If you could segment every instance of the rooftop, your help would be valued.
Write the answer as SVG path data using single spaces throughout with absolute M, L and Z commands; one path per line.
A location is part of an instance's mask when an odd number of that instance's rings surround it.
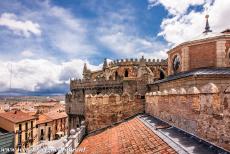
M 82 153 L 96 153 L 94 152 L 101 153 L 138 153 L 136 154 L 145 153 L 157 153 L 172 154 L 177 152 L 173 150 L 173 149 L 154 133 L 147 127 L 137 118 L 134 118 L 130 120 L 122 123 L 118 125 L 96 134 L 93 134 L 85 138 L 78 148 L 79 148 L 79 152 L 77 149 L 75 153 L 81 153 L 80 150 L 81 149 L 85 148 L 85 151 Z
M 17 123 L 30 120 L 35 119 L 35 117 L 31 116 L 29 113 L 25 113 L 21 111 L 9 111 L 11 112 L 0 113 L 0 117 L 1 117 L 10 121 L 14 123 Z
M 223 39 L 228 39 L 230 38 L 230 34 L 229 29 L 227 29 L 222 32 L 216 32 L 202 33 L 198 36 L 192 39 L 179 44 L 176 44 L 173 48 L 168 51 L 168 53 L 169 53 L 175 50 L 176 48 L 186 45 L 196 44 L 197 43 L 204 42 L 212 40 L 222 39 L 225 38 Z
M 38 107 L 42 107 L 40 106 L 45 107 L 53 107 L 58 104 L 55 102 L 46 102 L 44 103 L 38 103 L 33 106 Z
M 182 72 L 168 76 L 167 78 L 153 82 L 152 84 L 156 84 L 160 83 L 174 80 L 187 77 L 192 76 L 196 76 L 211 75 L 215 75 L 215 76 L 217 75 L 230 76 L 230 68 L 200 68 L 202 69 L 197 69 L 190 71 Z
M 183 154 L 227 154 L 230 152 L 221 148 L 199 138 L 193 135 L 183 131 L 164 122 L 156 118 L 149 115 L 139 115 L 134 118 L 114 126 L 98 132 L 90 134 L 84 139 L 76 150 L 74 154 L 85 153 L 122 153 L 131 153 L 138 154 L 142 153 L 153 154 L 157 153 L 168 154 L 172 154 L 176 153 Z
M 50 122 L 54 119 L 52 119 L 46 115 L 42 114 L 40 115 L 39 115 L 38 119 L 37 124 L 41 124 L 49 122 Z
M 50 111 L 52 112 L 45 113 L 43 114 L 49 117 L 50 119 L 54 120 L 64 118 L 68 117 L 67 116 L 66 112 L 62 111 Z

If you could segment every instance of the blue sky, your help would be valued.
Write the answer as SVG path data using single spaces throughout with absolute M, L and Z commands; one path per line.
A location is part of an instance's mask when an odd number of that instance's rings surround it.
M 6 26 L 2 26 L 1 39 L 4 46 L 2 46 L 3 56 L 14 60 L 21 57 L 12 57 L 9 55 L 9 51 L 17 54 L 23 51 L 31 52 L 35 55 L 41 57 L 48 57 L 63 61 L 75 58 L 87 59 L 93 64 L 98 64 L 105 58 L 121 58 L 130 57 L 129 53 L 135 51 L 135 53 L 145 52 L 149 53 L 154 51 L 163 50 L 165 47 L 165 41 L 160 37 L 155 37 L 160 30 L 160 24 L 163 18 L 167 13 L 165 9 L 161 6 L 157 7 L 154 9 L 148 9 L 148 1 L 143 1 L 139 0 L 131 1 L 118 0 L 113 2 L 105 0 L 89 0 L 65 1 L 61 0 L 51 1 L 25 1 L 15 1 L 1 2 L 4 7 L 1 6 L 0 13 L 15 17 L 7 17 L 9 18 L 24 22 L 27 20 L 32 22 L 34 25 L 38 24 L 37 28 L 38 32 L 29 31 L 28 34 L 18 31 L 14 31 L 14 33 Z M 8 44 L 10 40 L 17 48 L 13 49 Z M 116 43 L 119 43 L 120 40 L 124 47 L 118 47 Z M 107 39 L 110 39 L 111 43 L 107 45 Z M 145 45 L 144 43 L 149 43 L 149 45 Z
M 11 0 L 7 1 L 0 1 L 0 65 L 1 69 L 0 73 L 2 77 L 0 81 L 1 86 L 0 91 L 9 91 L 10 66 L 12 66 L 12 89 L 16 89 L 37 92 L 52 93 L 55 89 L 55 93 L 63 93 L 68 91 L 68 84 L 69 78 L 74 77 L 81 78 L 83 64 L 86 62 L 91 69 L 99 69 L 104 58 L 114 59 L 129 58 L 137 58 L 143 55 L 148 58 L 167 58 L 166 51 L 178 43 L 195 38 L 201 34 L 204 28 L 205 21 L 204 18 L 205 14 L 210 14 L 210 24 L 214 31 L 218 32 L 229 26 L 229 21 L 226 21 L 224 16 L 229 15 L 229 1 L 211 0 L 180 0 L 176 1 L 164 0 L 118 0 L 114 1 L 110 0 L 57 0 L 53 1 L 45 0 Z

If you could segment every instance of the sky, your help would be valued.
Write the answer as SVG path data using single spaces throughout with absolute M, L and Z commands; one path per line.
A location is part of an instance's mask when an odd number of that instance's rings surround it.
M 14 92 L 26 94 L 29 92 L 35 95 L 44 94 L 63 94 L 69 91 L 69 78 L 82 78 L 82 72 L 83 64 L 87 63 L 88 67 L 92 70 L 100 69 L 105 57 L 112 60 L 126 58 L 141 58 L 139 57 L 166 59 L 167 55 L 166 52 L 172 47 L 182 42 L 190 40 L 199 36 L 204 31 L 205 21 L 205 15 L 209 13 L 209 21 L 212 30 L 217 33 L 229 27 L 230 20 L 226 20 L 230 13 L 230 0 L 179 0 L 175 1 L 169 0 L 69 0 L 9 0 L 0 2 L 0 93 L 10 95 Z

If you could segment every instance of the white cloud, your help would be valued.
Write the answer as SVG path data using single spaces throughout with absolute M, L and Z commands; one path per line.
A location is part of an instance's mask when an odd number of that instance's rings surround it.
M 25 50 L 21 52 L 21 55 L 24 57 L 30 57 L 34 56 L 34 53 L 30 50 Z
M 182 14 L 186 13 L 186 12 L 190 5 L 191 6 L 192 6 L 204 4 L 205 0 L 173 0 L 175 1 L 171 0 L 148 0 L 149 2 L 149 7 L 153 7 L 157 5 L 162 4 L 165 8 L 166 9 L 167 9 L 170 14 L 175 15 Z
M 15 33 L 23 36 L 28 37 L 32 34 L 39 36 L 41 35 L 41 31 L 40 26 L 38 23 L 35 23 L 29 20 L 24 21 L 20 21 L 16 15 L 12 13 L 3 13 L 0 17 L 0 26 L 4 26 L 8 28 L 14 32 Z
M 58 47 L 61 51 L 66 52 L 72 54 L 74 53 L 81 56 L 84 51 L 84 55 L 91 55 L 95 53 L 96 49 L 92 44 L 93 43 L 89 43 L 88 33 L 86 21 L 78 19 L 79 18 L 74 17 L 70 11 L 66 9 L 56 6 L 50 6 L 52 5 L 48 3 L 44 3 L 46 4 L 45 9 L 53 19 L 56 19 L 55 23 L 51 26 L 47 25 L 45 25 L 50 27 L 48 32 L 46 33 L 48 33 L 50 38 L 51 38 L 51 42 L 54 46 Z M 54 30 L 53 27 L 55 25 L 56 28 Z M 46 16 L 46 14 L 43 15 Z
M 112 34 L 108 34 L 100 37 L 99 39 L 102 43 L 113 51 L 117 54 L 121 54 L 127 57 L 128 56 L 135 57 L 139 57 L 143 55 L 153 55 L 151 56 L 152 58 L 154 54 L 155 55 L 154 57 L 162 58 L 166 58 L 164 54 L 159 54 L 161 50 L 165 48 L 165 46 L 161 43 L 156 41 L 156 42 L 152 40 L 148 40 L 143 38 L 130 35 L 130 36 L 127 35 L 121 32 L 119 32 Z
M 60 63 L 58 64 L 45 59 L 34 59 L 36 60 L 28 59 L 24 59 L 17 61 L 13 62 L 7 61 L 0 61 L 0 68 L 1 68 L 0 72 L 1 76 L 0 82 L 1 88 L 0 86 L 0 91 L 3 91 L 9 89 L 10 85 L 11 64 L 12 66 L 12 88 L 15 89 L 22 89 L 31 91 L 35 91 L 38 90 L 37 88 L 51 87 L 60 84 L 65 83 L 69 83 L 69 78 L 82 78 L 82 73 L 83 65 L 85 62 L 88 64 L 89 68 L 93 70 L 98 69 L 103 65 L 101 64 L 98 66 L 90 64 L 88 61 L 86 61 L 79 59 L 75 59 L 65 62 Z M 43 87 L 40 86 L 45 86 Z
M 135 27 L 136 23 L 135 18 L 135 14 L 132 9 L 126 8 L 127 9 L 122 9 L 116 12 L 112 12 L 107 13 L 105 17 L 103 17 L 100 21 L 101 25 L 97 30 L 98 41 L 100 42 L 107 48 L 115 54 L 119 56 L 120 57 L 129 57 L 138 58 L 144 55 L 151 55 L 151 57 L 164 58 L 166 58 L 165 54 L 158 54 L 166 47 L 163 43 L 152 38 L 146 37 L 141 36 L 137 34 L 138 30 Z
M 230 12 L 229 5 L 230 7 L 230 1 L 223 1 L 217 0 L 213 2 L 211 1 L 213 0 L 206 0 L 202 7 L 205 8 L 200 11 L 198 11 L 192 10 L 188 12 L 188 9 L 190 5 L 195 4 L 202 3 L 201 1 L 197 1 L 197 3 L 196 3 L 192 1 L 185 1 L 187 2 L 186 7 L 183 7 L 183 5 L 178 4 L 174 6 L 174 5 L 170 3 L 175 3 L 175 1 L 166 1 L 161 0 L 157 1 L 154 1 L 154 4 L 160 4 L 168 8 L 169 13 L 172 14 L 172 17 L 168 17 L 164 18 L 161 24 L 161 31 L 158 35 L 164 37 L 166 41 L 173 45 L 178 44 L 182 42 L 197 38 L 201 35 L 204 30 L 205 24 L 205 15 L 208 14 L 210 15 L 209 20 L 210 26 L 214 33 L 217 33 L 222 31 L 227 28 L 229 28 L 230 22 L 230 20 L 226 20 L 226 17 L 229 16 Z M 185 8 L 186 11 L 177 11 L 177 13 L 172 13 L 171 9 L 176 9 L 178 8 Z

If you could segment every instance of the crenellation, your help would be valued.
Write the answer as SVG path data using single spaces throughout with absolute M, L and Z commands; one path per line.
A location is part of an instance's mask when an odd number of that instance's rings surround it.
M 194 87 L 190 87 L 187 92 L 187 94 L 191 94 L 189 95 L 195 94 L 199 94 L 200 92 L 200 91 L 197 87 L 193 86 Z
M 115 60 L 109 63 L 109 67 L 113 67 L 118 66 L 125 65 L 129 66 L 128 65 L 132 66 L 135 65 L 139 65 L 144 62 L 145 64 L 150 66 L 151 65 L 162 65 L 166 66 L 167 64 L 167 60 L 161 59 L 155 60 L 157 59 L 146 59 L 142 58 L 138 59 L 129 58 L 131 59 L 126 58 L 126 59 Z
M 175 94 L 176 89 L 171 88 L 168 93 L 174 95 L 168 95 L 165 97 L 167 93 L 167 89 L 161 91 L 146 93 L 146 102 L 145 111 L 149 114 L 153 116 L 157 117 L 169 123 L 174 126 L 178 127 L 186 131 L 201 137 L 207 140 L 225 148 L 229 149 L 228 145 L 223 143 L 221 139 L 221 135 L 224 131 L 225 136 L 230 136 L 227 125 L 226 124 L 230 122 L 227 116 L 229 116 L 229 106 L 230 94 L 230 86 L 226 87 L 224 91 L 223 95 L 219 95 L 220 91 L 217 85 L 213 83 L 208 83 L 203 85 L 198 88 L 194 86 L 187 89 L 186 93 L 186 88 L 182 87 Z M 229 138 L 225 138 L 225 142 L 228 143 L 230 142 Z M 220 103 L 224 101 L 224 103 Z

